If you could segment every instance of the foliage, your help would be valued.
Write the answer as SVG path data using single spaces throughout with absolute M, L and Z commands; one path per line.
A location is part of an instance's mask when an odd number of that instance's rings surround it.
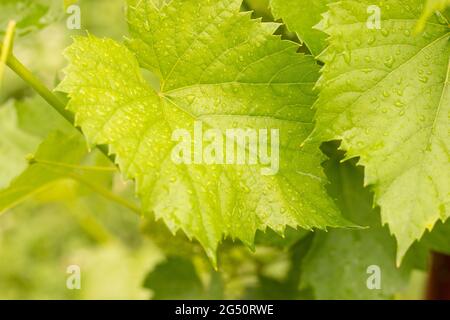
M 275 0 L 118 0 L 110 1 L 8 0 L 0 2 L 0 39 L 10 19 L 18 23 L 13 53 L 44 81 L 32 77 L 9 56 L 0 94 L 0 261 L 12 261 L 0 264 L 0 298 L 34 298 L 273 299 L 388 299 L 421 295 L 430 250 L 450 255 L 449 186 L 450 38 L 448 1 L 414 0 L 391 1 Z M 273 175 L 262 175 L 263 164 L 177 164 L 171 160 L 174 131 L 181 129 L 194 136 L 200 120 L 204 130 L 215 129 L 224 140 L 229 129 L 280 131 L 279 170 Z M 74 263 L 83 269 L 83 288 L 79 292 L 65 289 L 66 267 Z M 64 21 L 64 8 L 74 4 L 82 7 L 83 30 L 68 30 Z M 382 287 L 374 291 L 366 285 L 373 265 L 382 271 Z M 368 27 L 374 7 L 380 9 L 379 27 Z M 56 110 L 66 104 L 65 120 Z M 57 87 L 52 93 L 44 87 Z

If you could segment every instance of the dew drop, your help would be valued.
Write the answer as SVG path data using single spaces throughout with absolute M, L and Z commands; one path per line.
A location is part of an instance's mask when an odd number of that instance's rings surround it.
M 350 64 L 352 57 L 351 51 L 350 50 L 346 50 L 346 52 L 345 50 L 343 54 L 344 56 L 344 61 L 348 64 Z
M 395 102 L 395 106 L 399 108 L 405 107 L 404 106 L 405 104 L 401 101 L 399 100 Z
M 392 67 L 394 63 L 394 59 L 391 55 L 390 57 L 386 58 L 384 62 L 384 65 L 389 68 L 393 68 Z
M 433 37 L 427 32 L 424 32 L 423 34 L 423 38 L 427 40 L 429 40 Z

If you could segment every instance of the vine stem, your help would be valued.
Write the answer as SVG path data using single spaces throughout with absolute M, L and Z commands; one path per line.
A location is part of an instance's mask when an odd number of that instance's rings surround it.
M 0 89 L 2 84 L 5 66 L 12 47 L 13 45 L 16 22 L 14 20 L 10 20 L 8 24 L 5 37 L 3 43 L 3 49 L 0 44 Z
M 108 199 L 121 205 L 129 209 L 135 213 L 140 216 L 142 212 L 139 208 L 130 202 L 123 198 L 115 194 L 106 188 L 105 188 L 94 183 L 82 176 L 77 174 L 69 174 L 69 177 L 83 184 L 97 193 Z
M 81 129 L 75 125 L 75 118 L 72 112 L 66 109 L 66 105 L 54 94 L 29 70 L 11 53 L 7 59 L 7 63 L 8 67 L 12 70 L 21 78 L 27 83 L 52 107 L 67 121 L 81 133 Z M 97 149 L 101 152 L 115 164 L 114 156 L 109 153 L 107 147 L 103 145 L 97 145 Z M 0 51 L 2 50 L 2 46 L 0 43 Z
M 31 163 L 36 163 L 44 165 L 53 166 L 71 169 L 77 169 L 85 171 L 89 171 L 108 172 L 116 172 L 117 168 L 113 167 L 92 166 L 76 165 L 66 163 L 50 161 L 43 160 L 32 157 L 28 162 Z
M 62 102 L 35 76 L 16 58 L 11 54 L 7 60 L 7 65 L 20 77 L 26 82 L 44 99 L 65 119 L 72 125 L 74 126 L 74 115 L 70 111 L 66 109 L 66 105 Z
M 81 129 L 75 125 L 75 118 L 72 112 L 66 109 L 66 105 L 55 95 L 30 71 L 10 52 L 6 60 L 8 67 L 27 83 L 52 107 L 67 121 L 75 128 L 82 133 Z M 106 189 L 99 187 L 88 180 L 74 174 L 73 178 L 83 183 L 92 189 L 105 197 L 126 207 L 139 215 L 141 214 L 141 210 L 137 207 Z M 97 149 L 107 157 L 116 166 L 114 156 L 109 153 L 107 147 L 103 145 L 96 145 Z M 2 45 L 0 42 L 0 52 L 2 52 Z

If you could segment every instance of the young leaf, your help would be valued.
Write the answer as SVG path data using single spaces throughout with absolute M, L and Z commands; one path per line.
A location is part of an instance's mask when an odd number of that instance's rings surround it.
M 25 158 L 28 153 L 34 151 L 39 142 L 39 139 L 21 129 L 18 125 L 18 121 L 16 111 L 12 102 L 0 107 L 0 154 L 2 158 L 0 162 L 0 188 L 6 187 L 12 179 L 22 172 L 26 167 L 27 163 Z
M 0 191 L 0 213 L 14 206 L 24 199 L 41 191 L 45 188 L 49 188 L 53 183 L 62 179 L 67 179 L 69 174 L 75 170 L 68 168 L 55 168 L 55 167 L 38 163 L 32 163 L 22 174 L 12 181 L 8 188 Z M 55 132 L 48 137 L 39 147 L 34 157 L 35 159 L 63 163 L 78 165 L 87 153 L 86 145 L 79 133 L 75 133 L 70 136 L 65 135 L 60 132 Z
M 365 166 L 365 184 L 373 186 L 376 202 L 381 208 L 382 222 L 388 224 L 398 243 L 398 257 L 399 261 L 413 242 L 421 237 L 426 229 L 431 229 L 438 219 L 445 221 L 450 215 L 450 166 L 449 159 L 448 116 L 450 108 L 449 66 L 450 54 L 450 28 L 435 18 L 427 22 L 424 32 L 414 37 L 413 31 L 422 11 L 423 1 L 413 0 L 385 3 L 379 8 L 381 13 L 380 29 L 377 29 L 376 15 L 366 13 L 373 2 L 367 1 L 341 1 L 331 5 L 329 13 L 329 25 L 326 29 L 330 44 L 324 57 L 326 62 L 320 82 L 321 92 L 317 104 L 317 124 L 313 138 L 322 141 L 342 139 L 342 149 L 347 150 L 347 158 L 360 157 L 360 164 Z
M 310 228 L 349 225 L 338 213 L 323 187 L 323 175 L 320 165 L 322 159 L 318 145 L 300 146 L 312 129 L 312 104 L 315 99 L 312 88 L 317 78 L 317 67 L 312 58 L 296 53 L 297 45 L 272 35 L 278 25 L 271 23 L 262 23 L 250 19 L 250 13 L 239 13 L 241 0 L 188 1 L 176 0 L 169 2 L 129 1 L 128 15 L 131 37 L 127 42 L 128 48 L 112 40 L 96 38 L 92 36 L 76 38 L 74 44 L 65 52 L 70 64 L 59 90 L 69 93 L 69 107 L 76 115 L 77 123 L 92 144 L 108 144 L 117 157 L 117 163 L 125 175 L 136 180 L 137 190 L 145 211 L 154 211 L 156 218 L 162 218 L 173 232 L 182 229 L 191 238 L 196 237 L 214 262 L 217 245 L 225 235 L 240 239 L 249 246 L 253 245 L 255 232 L 269 227 L 280 233 L 288 226 Z M 280 170 L 275 176 L 261 175 L 261 165 L 177 165 L 171 159 L 171 152 L 176 143 L 171 138 L 175 129 L 183 129 L 193 135 L 195 121 L 202 121 L 204 128 L 215 128 L 225 135 L 225 130 L 231 128 L 256 129 L 278 129 L 280 136 Z M 160 90 L 155 90 L 146 83 L 141 72 L 141 66 L 160 77 Z
M 314 27 L 319 24 L 322 19 L 322 15 L 328 11 L 327 5 L 333 2 L 333 0 L 271 0 L 271 6 L 272 12 L 277 19 L 283 19 L 283 22 L 286 24 L 290 31 L 297 33 L 300 40 L 304 42 L 314 56 L 318 55 L 327 47 L 326 39 L 327 35 Z

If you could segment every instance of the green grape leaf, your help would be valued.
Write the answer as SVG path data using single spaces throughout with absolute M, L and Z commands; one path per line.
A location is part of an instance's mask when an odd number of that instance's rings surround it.
M 252 248 L 256 230 L 264 230 L 268 227 L 281 234 L 287 226 L 311 229 L 351 225 L 338 212 L 324 187 L 324 177 L 321 166 L 322 156 L 317 144 L 302 144 L 313 128 L 311 106 L 317 96 L 311 91 L 318 76 L 318 68 L 312 58 L 296 53 L 298 45 L 273 35 L 278 24 L 264 23 L 250 19 L 250 13 L 239 12 L 241 0 L 192 1 L 178 0 L 169 2 L 141 1 L 129 1 L 128 16 L 130 36 L 125 46 L 109 39 L 99 39 L 93 36 L 78 37 L 65 53 L 70 63 L 66 70 L 66 77 L 57 89 L 68 93 L 70 100 L 68 108 L 76 114 L 76 124 L 80 125 L 90 144 L 106 144 L 116 156 L 118 165 L 127 178 L 135 179 L 144 212 L 154 212 L 156 218 L 164 220 L 173 233 L 182 228 L 189 238 L 197 238 L 214 264 L 216 257 L 216 248 L 224 236 L 240 240 Z M 177 144 L 172 139 L 172 133 L 180 129 L 194 137 L 197 122 L 203 124 L 203 131 L 210 127 L 226 139 L 229 128 L 280 130 L 279 172 L 271 176 L 261 174 L 262 165 L 186 164 L 178 165 L 172 159 L 172 150 Z M 159 76 L 160 90 L 153 89 L 144 79 L 140 68 Z
M 311 141 L 342 140 L 342 149 L 347 151 L 347 158 L 360 157 L 359 164 L 365 166 L 365 185 L 371 185 L 375 194 L 375 203 L 381 207 L 382 222 L 388 224 L 398 243 L 398 263 L 414 241 L 420 238 L 426 229 L 432 229 L 437 220 L 445 221 L 450 215 L 450 177 L 448 117 L 450 106 L 449 65 L 450 53 L 450 28 L 435 18 L 427 22 L 424 32 L 416 36 L 412 33 L 424 7 L 422 1 L 415 0 L 387 3 L 380 7 L 381 13 L 380 29 L 376 29 L 367 8 L 373 4 L 369 1 L 341 1 L 330 6 L 328 21 L 325 31 L 330 35 L 328 48 L 324 57 L 325 64 L 319 84 L 321 91 L 317 104 L 316 126 Z
M 61 132 L 55 132 L 46 138 L 41 144 L 35 154 L 33 162 L 16 178 L 11 183 L 6 189 L 0 191 L 0 213 L 5 211 L 16 205 L 25 199 L 42 191 L 47 188 L 51 188 L 52 184 L 63 179 L 68 179 L 72 173 L 76 170 L 69 167 L 50 165 L 52 164 L 63 163 L 66 165 L 78 165 L 87 153 L 86 143 L 78 132 L 71 135 L 65 135 Z
M 327 35 L 314 27 L 319 24 L 322 19 L 322 15 L 328 11 L 327 5 L 335 0 L 271 0 L 270 4 L 272 12 L 276 19 L 283 19 L 289 30 L 296 33 L 300 40 L 304 42 L 313 55 L 317 56 L 327 47 L 326 40 Z
M 395 252 L 396 248 L 395 239 L 390 236 L 388 229 L 380 225 L 378 209 L 373 209 L 373 197 L 369 190 L 363 187 L 364 169 L 355 165 L 357 161 L 351 160 L 341 163 L 342 155 L 335 152 L 335 146 L 327 143 L 326 147 L 327 153 L 331 155 L 331 159 L 325 163 L 325 171 L 330 181 L 329 192 L 335 198 L 343 214 L 354 221 L 370 226 L 370 228 L 362 230 L 333 230 L 316 234 L 313 243 L 306 256 L 300 269 L 301 288 L 311 288 L 316 299 L 388 299 L 405 287 L 408 283 L 411 270 L 415 266 L 414 261 L 405 261 L 400 269 L 395 266 Z M 375 267 L 380 271 L 380 289 L 366 285 Z
M 62 16 L 63 0 L 2 0 L 0 4 L 0 38 L 4 35 L 9 20 L 15 20 L 17 24 L 16 29 L 19 35 L 23 35 L 35 30 L 40 29 L 55 21 Z
M 155 269 L 148 274 L 144 282 L 144 287 L 153 291 L 152 299 L 158 300 L 173 299 L 177 300 L 208 299 L 222 299 L 222 285 L 219 273 L 213 272 L 209 285 L 205 286 L 202 282 L 192 261 L 186 258 L 176 257 L 169 257 L 167 260 L 157 265 Z
M 20 128 L 18 122 L 18 117 L 13 102 L 10 102 L 0 107 L 0 154 L 2 158 L 0 162 L 0 188 L 6 187 L 12 179 L 21 173 L 27 167 L 26 156 L 28 153 L 33 152 L 39 143 L 39 139 L 28 133 Z

